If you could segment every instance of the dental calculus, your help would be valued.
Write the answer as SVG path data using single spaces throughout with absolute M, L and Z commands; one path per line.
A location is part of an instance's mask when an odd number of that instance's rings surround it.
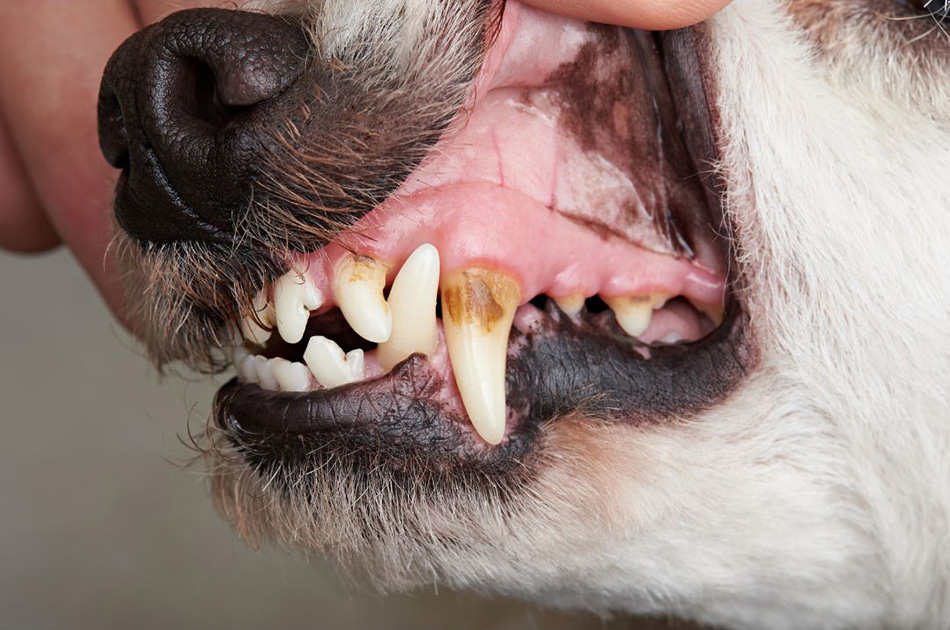
M 333 280 L 333 292 L 335 300 L 346 320 L 356 333 L 368 341 L 376 343 L 383 343 L 389 340 L 393 330 L 393 319 L 391 309 L 384 296 L 388 267 L 368 257 L 352 255 L 348 255 L 337 264 Z
M 658 294 L 641 296 L 602 298 L 615 314 L 617 321 L 626 334 L 632 337 L 639 337 L 648 329 L 652 321 L 654 311 L 663 308 L 669 300 L 670 296 Z
M 481 269 L 470 269 L 448 275 L 442 282 L 442 302 L 445 337 L 457 384 L 465 408 L 476 431 L 488 444 L 499 445 L 505 434 L 507 413 L 505 380 L 508 341 L 515 313 L 521 301 L 518 284 L 511 278 L 500 272 Z

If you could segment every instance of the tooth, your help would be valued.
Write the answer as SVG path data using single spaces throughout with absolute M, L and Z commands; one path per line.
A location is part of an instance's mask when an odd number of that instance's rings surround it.
M 499 444 L 504 437 L 506 426 L 506 365 L 508 340 L 515 313 L 520 303 L 520 291 L 517 283 L 505 274 L 481 269 L 470 269 L 450 274 L 444 278 L 441 286 L 444 331 L 448 350 L 456 380 L 465 408 L 476 431 L 489 444 Z
M 392 312 L 383 295 L 388 271 L 388 267 L 368 257 L 349 255 L 336 266 L 333 282 L 334 297 L 346 320 L 356 333 L 367 340 L 376 343 L 383 343 L 390 338 L 392 331 Z
M 413 354 L 418 353 L 429 356 L 435 352 L 438 342 L 438 332 L 436 318 L 436 304 L 439 290 L 440 258 L 437 248 L 429 244 L 421 246 L 405 261 L 391 288 L 388 301 L 392 312 L 392 334 L 388 341 L 378 346 L 377 357 L 384 370 L 388 371 Z
M 585 299 L 583 295 L 578 294 L 556 299 L 555 301 L 559 308 L 566 314 L 571 317 L 575 317 L 579 315 L 585 304 Z
M 319 336 L 310 338 L 307 349 L 304 354 L 304 359 L 310 371 L 320 384 L 329 389 L 362 380 L 364 372 L 364 354 L 362 350 L 357 349 L 345 354 L 341 348 L 332 340 Z
M 245 317 L 241 323 L 241 328 L 243 336 L 247 341 L 259 345 L 263 345 L 272 335 L 272 328 L 274 324 L 274 308 L 268 301 L 264 290 L 261 290 L 255 297 L 252 303 L 260 323 L 268 328 L 263 328 L 250 316 Z
M 714 303 L 693 303 L 693 306 L 708 317 L 716 327 L 721 326 L 725 318 L 725 309 L 722 304 Z
M 311 374 L 307 366 L 296 362 L 291 362 L 281 358 L 272 360 L 272 370 L 280 390 L 286 392 L 301 392 L 308 391 L 310 387 Z
M 274 293 L 274 305 L 276 324 L 281 337 L 288 343 L 295 344 L 302 340 L 311 312 L 319 309 L 323 304 L 323 296 L 321 291 L 315 287 L 304 270 L 296 266 L 275 282 Z
M 253 355 L 248 354 L 241 359 L 236 364 L 240 382 L 248 384 L 255 384 L 258 380 L 255 358 Z
M 258 383 L 262 389 L 273 391 L 277 391 L 278 387 L 276 378 L 273 371 L 272 363 L 265 357 L 259 355 L 254 357 L 254 366 L 256 370 Z
M 634 337 L 640 336 L 649 328 L 654 311 L 663 307 L 669 301 L 670 297 L 662 294 L 653 294 L 640 296 L 625 297 L 603 298 L 605 302 L 615 314 L 618 323 L 627 335 Z

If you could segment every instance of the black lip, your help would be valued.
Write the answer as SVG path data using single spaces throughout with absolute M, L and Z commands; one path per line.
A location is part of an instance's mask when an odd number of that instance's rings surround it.
M 511 347 L 520 348 L 509 355 L 507 377 L 509 421 L 515 424 L 500 447 L 489 447 L 474 437 L 466 419 L 440 405 L 438 394 L 445 384 L 422 356 L 411 357 L 386 376 L 338 389 L 300 394 L 280 394 L 232 380 L 220 390 L 215 402 L 215 421 L 248 458 L 261 464 L 312 457 L 318 450 L 370 455 L 374 464 L 384 464 L 396 470 L 418 467 L 426 471 L 469 469 L 485 472 L 524 470 L 546 423 L 569 414 L 583 413 L 594 419 L 640 424 L 693 416 L 723 401 L 743 379 L 753 358 L 745 312 L 737 300 L 731 300 L 725 323 L 704 339 L 691 344 L 650 349 L 649 360 L 640 353 L 644 348 L 621 332 L 612 317 L 569 318 L 550 302 L 540 323 L 529 332 L 512 330 Z M 709 172 L 705 165 L 716 162 L 715 105 L 706 100 L 710 77 L 704 73 L 704 42 L 697 28 L 654 35 L 679 118 L 691 132 L 681 134 L 695 173 Z M 703 190 L 709 201 L 707 226 L 725 226 L 720 206 L 724 182 L 705 174 Z
M 308 456 L 315 449 L 333 449 L 345 445 L 348 451 L 363 450 L 398 470 L 411 462 L 432 471 L 474 467 L 483 472 L 503 472 L 523 465 L 545 422 L 575 412 L 602 420 L 644 424 L 666 418 L 690 416 L 723 400 L 743 376 L 749 359 L 741 309 L 734 309 L 729 319 L 716 331 L 697 343 L 650 349 L 650 359 L 642 357 L 641 347 L 617 328 L 613 319 L 571 320 L 550 301 L 543 321 L 528 332 L 512 330 L 511 345 L 520 349 L 508 357 L 507 386 L 509 413 L 515 416 L 517 425 L 501 447 L 488 447 L 474 437 L 466 419 L 436 402 L 445 384 L 423 356 L 411 356 L 386 376 L 337 389 L 299 394 L 274 393 L 233 379 L 220 390 L 215 401 L 216 422 L 255 458 Z

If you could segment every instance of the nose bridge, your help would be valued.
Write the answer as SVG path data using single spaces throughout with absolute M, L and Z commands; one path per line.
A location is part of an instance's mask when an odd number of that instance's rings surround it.
M 309 43 L 300 25 L 282 18 L 233 10 L 199 9 L 179 12 L 132 37 L 116 51 L 105 72 L 99 106 L 100 140 L 106 160 L 124 170 L 117 189 L 116 212 L 121 226 L 141 241 L 222 239 L 231 231 L 237 215 L 250 203 L 253 182 L 267 137 L 283 111 L 278 98 L 306 69 Z

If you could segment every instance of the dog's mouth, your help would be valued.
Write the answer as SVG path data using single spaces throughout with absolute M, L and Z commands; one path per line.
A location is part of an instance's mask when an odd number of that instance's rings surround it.
M 394 196 L 320 251 L 292 257 L 287 273 L 261 292 L 232 352 L 238 377 L 223 387 L 216 401 L 216 421 L 252 458 L 299 457 L 339 445 L 371 454 L 397 469 L 422 463 L 428 470 L 471 466 L 501 468 L 521 465 L 548 422 L 580 414 L 593 421 L 648 423 L 687 417 L 721 401 L 743 375 L 742 311 L 729 292 L 731 252 L 721 211 L 718 179 L 708 174 L 718 158 L 696 31 L 661 34 L 574 23 L 509 3 L 499 39 L 488 56 L 463 119 Z

